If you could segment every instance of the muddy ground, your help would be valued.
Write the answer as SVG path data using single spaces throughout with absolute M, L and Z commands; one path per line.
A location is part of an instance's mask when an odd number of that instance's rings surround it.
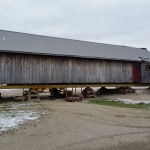
M 140 109 L 126 108 L 122 108 L 106 106 L 102 106 L 94 104 L 91 104 L 84 102 L 75 103 L 67 102 L 64 100 L 41 100 L 41 102 L 36 104 L 41 105 L 41 108 L 46 110 L 48 113 L 43 116 L 38 122 L 27 123 L 22 126 L 19 130 L 12 132 L 1 134 L 0 139 L 0 149 L 3 150 L 60 150 L 99 150 L 149 150 L 150 146 L 150 110 Z M 113 98 L 120 98 L 143 99 L 150 99 L 150 95 L 133 95 L 135 94 L 122 95 L 105 95 L 102 97 Z

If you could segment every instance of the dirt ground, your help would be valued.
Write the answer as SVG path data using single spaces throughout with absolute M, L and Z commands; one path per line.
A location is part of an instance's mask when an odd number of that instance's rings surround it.
M 3 150 L 67 150 L 129 150 L 150 150 L 150 110 L 138 109 L 113 107 L 96 105 L 97 104 L 91 104 L 84 102 L 75 103 L 67 102 L 64 100 L 41 100 L 40 104 L 42 108 L 43 108 L 49 112 L 36 123 L 26 124 L 19 130 L 11 133 L 5 134 L 0 135 L 0 149 Z M 138 99 L 150 99 L 148 95 L 135 95 L 109 95 L 102 96 L 108 98 L 125 98 Z

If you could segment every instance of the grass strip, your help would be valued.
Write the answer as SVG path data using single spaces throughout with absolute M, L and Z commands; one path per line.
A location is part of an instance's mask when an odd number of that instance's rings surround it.
M 90 100 L 89 103 L 101 105 L 111 106 L 116 107 L 122 107 L 131 108 L 146 109 L 150 109 L 150 104 L 139 103 L 137 104 L 127 104 L 122 101 L 114 100 L 107 99 L 103 98 L 99 99 Z

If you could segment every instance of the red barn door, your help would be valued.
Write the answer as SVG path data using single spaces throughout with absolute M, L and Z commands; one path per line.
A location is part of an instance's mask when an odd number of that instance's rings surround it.
M 135 65 L 134 64 L 132 68 L 133 74 L 133 82 L 135 83 L 140 82 L 140 65 L 136 64 Z

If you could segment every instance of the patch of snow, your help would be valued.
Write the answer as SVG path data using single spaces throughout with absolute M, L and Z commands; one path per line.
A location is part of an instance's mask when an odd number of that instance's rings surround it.
M 150 104 L 150 100 L 136 100 L 128 99 L 124 99 L 118 98 L 119 101 L 121 101 L 126 104 L 138 104 L 142 103 L 146 104 Z
M 9 129 L 17 127 L 18 125 L 24 123 L 25 121 L 29 121 L 38 119 L 40 116 L 39 114 L 31 110 L 19 110 L 9 107 L 3 107 L 5 108 L 0 107 L 0 112 L 1 110 L 0 117 L 0 131 L 5 131 Z

